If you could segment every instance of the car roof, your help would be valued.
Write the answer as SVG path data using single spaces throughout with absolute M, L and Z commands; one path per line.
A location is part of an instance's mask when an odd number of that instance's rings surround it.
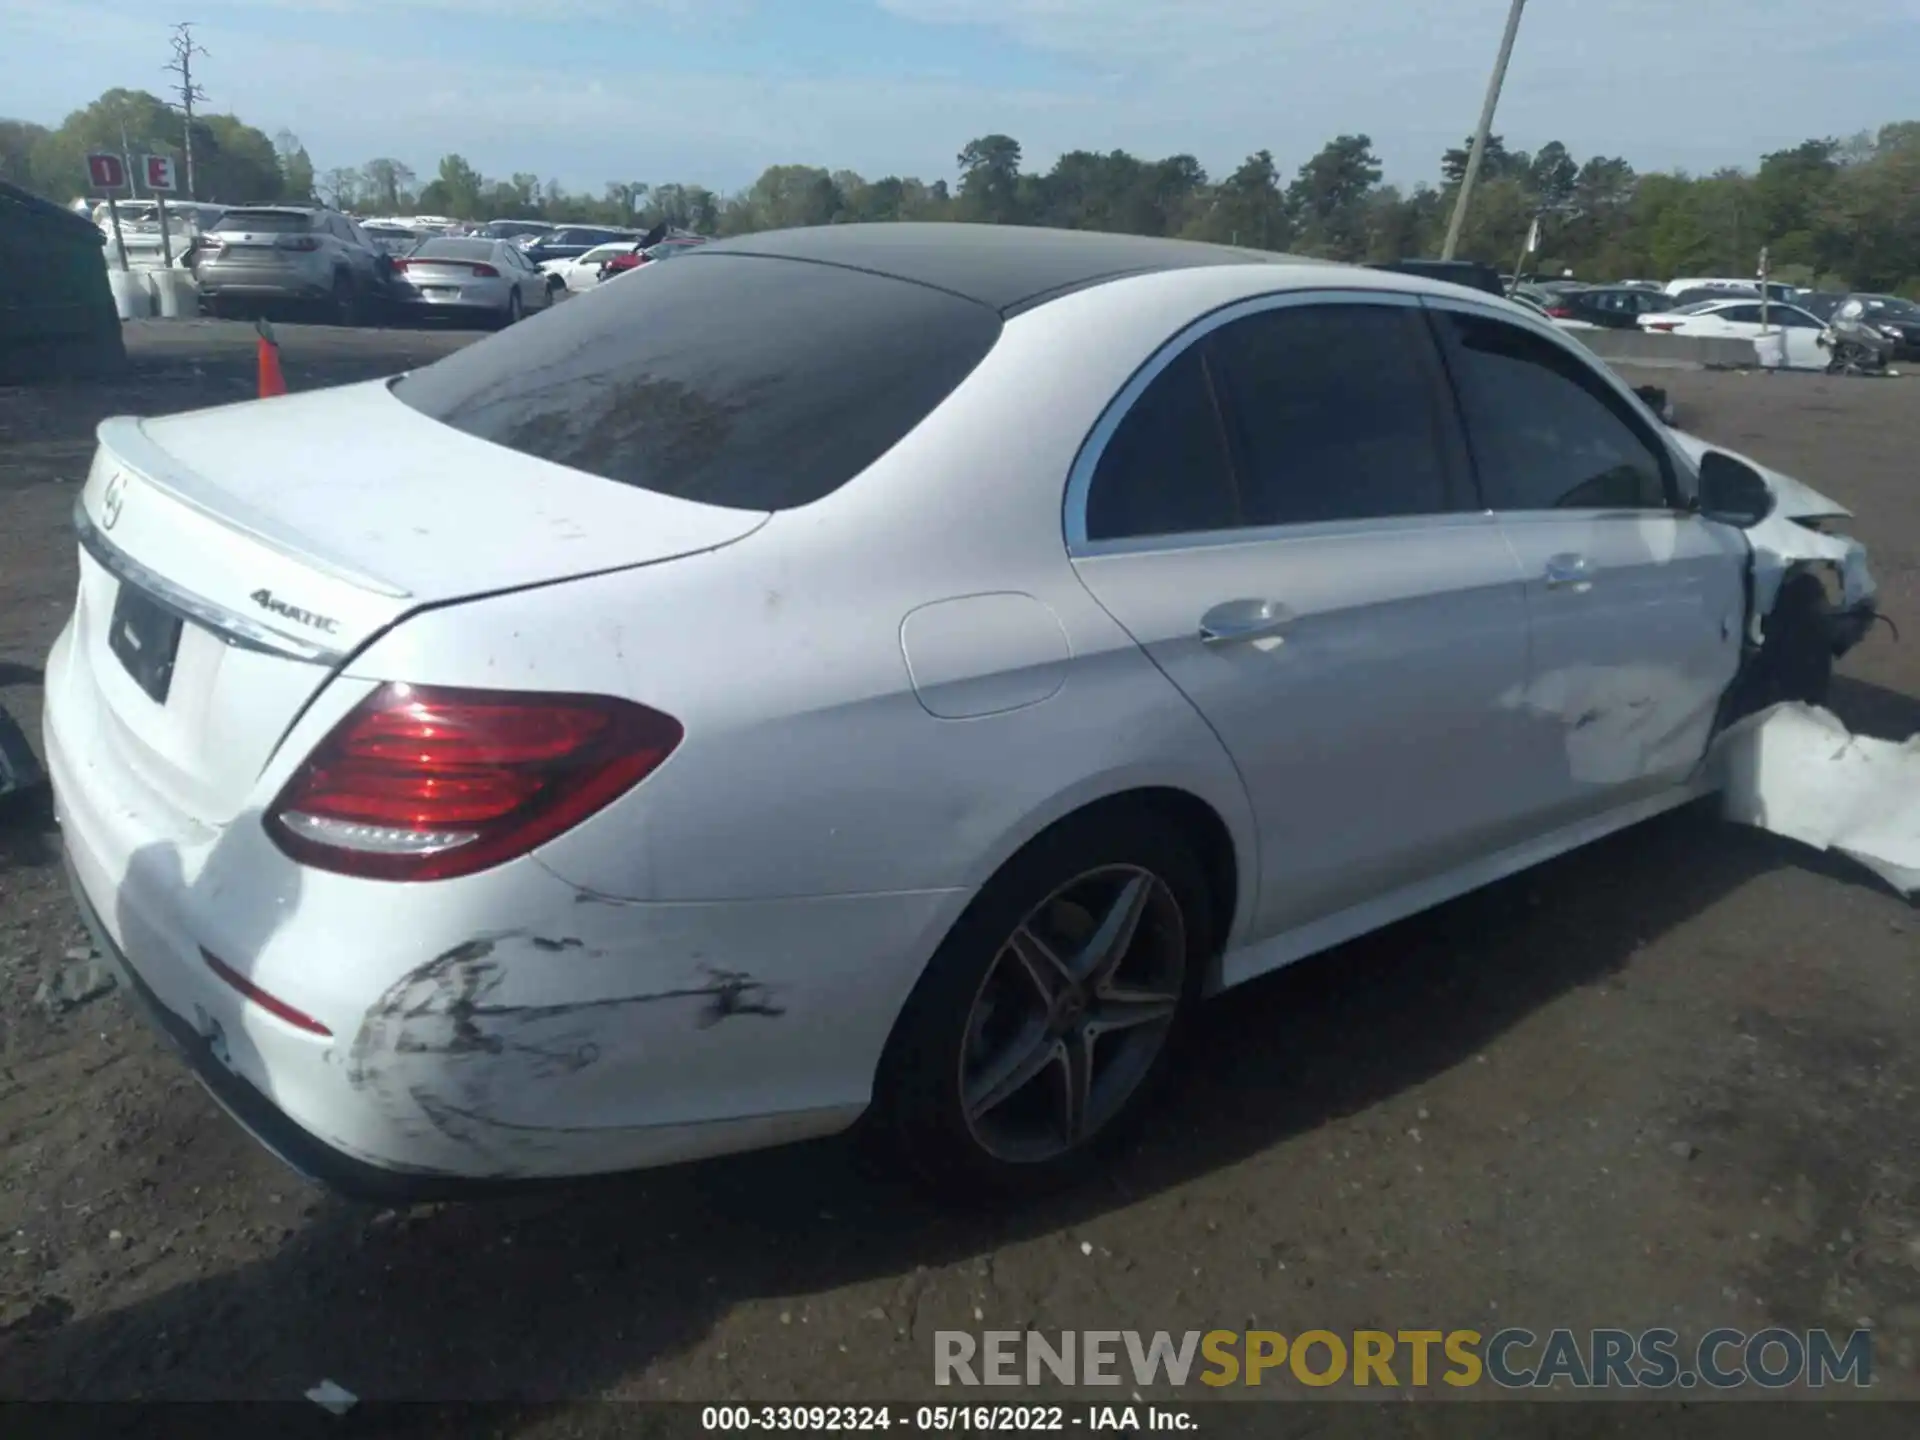
M 1302 257 L 1171 239 L 1009 225 L 907 222 L 824 226 L 765 232 L 691 247 L 688 258 L 754 256 L 842 266 L 929 286 L 979 303 L 1007 316 L 1076 290 L 1127 276 L 1204 266 L 1255 264 L 1334 265 Z

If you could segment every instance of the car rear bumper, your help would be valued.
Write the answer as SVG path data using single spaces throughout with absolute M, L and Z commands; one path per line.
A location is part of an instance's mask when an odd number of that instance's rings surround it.
M 270 844 L 256 808 L 198 836 L 187 834 L 98 738 L 97 686 L 67 627 L 48 658 L 43 746 L 69 873 L 84 919 L 150 1019 L 238 1123 L 294 1169 L 350 1195 L 387 1200 L 486 1193 L 534 1182 L 666 1165 L 826 1135 L 849 1127 L 865 1109 L 885 1039 L 924 961 L 969 896 L 961 891 L 716 903 L 640 904 L 585 893 L 530 857 L 445 886 L 364 883 L 295 866 Z M 213 969 L 212 958 L 332 1032 L 316 1035 L 265 1009 Z
M 204 298 L 315 299 L 331 294 L 333 274 L 304 267 L 239 267 L 208 264 L 201 266 L 195 273 L 200 292 Z

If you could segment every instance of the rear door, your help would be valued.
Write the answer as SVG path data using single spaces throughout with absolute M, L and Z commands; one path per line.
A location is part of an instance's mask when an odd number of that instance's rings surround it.
M 1737 531 L 1704 520 L 1682 506 L 1676 456 L 1623 386 L 1572 346 L 1462 302 L 1430 300 L 1430 312 L 1441 334 L 1482 486 L 1525 576 L 1531 635 L 1531 664 L 1524 692 L 1513 699 L 1525 721 L 1514 762 L 1529 774 L 1551 777 L 1543 828 L 1554 828 L 1671 787 L 1689 776 L 1705 752 L 1720 699 L 1740 663 L 1747 544 Z
M 1512 763 L 1519 713 L 1508 707 L 1525 682 L 1527 615 L 1522 582 L 1497 525 L 1479 509 L 1445 402 L 1437 359 L 1413 297 L 1339 292 L 1264 298 L 1213 317 L 1174 342 L 1122 393 L 1078 467 L 1067 513 L 1071 550 L 1081 579 L 1209 721 L 1238 765 L 1258 820 L 1260 885 L 1254 931 L 1260 937 L 1295 929 L 1512 840 L 1529 784 Z

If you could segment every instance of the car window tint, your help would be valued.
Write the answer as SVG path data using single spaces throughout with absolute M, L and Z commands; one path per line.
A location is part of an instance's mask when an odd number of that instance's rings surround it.
M 1189 346 L 1164 369 L 1134 401 L 1103 450 L 1089 489 L 1086 513 L 1086 537 L 1093 541 L 1233 529 L 1240 521 L 1229 452 L 1204 361 L 1204 345 Z
M 817 501 L 857 475 L 909 433 L 958 386 L 995 345 L 1002 323 L 991 309 L 941 290 L 843 267 L 708 252 L 664 282 L 643 271 L 595 296 L 594 303 L 561 306 L 535 325 L 513 327 L 398 379 L 392 392 L 407 405 L 472 436 L 621 483 L 708 504 L 753 510 L 781 510 Z
M 310 227 L 310 218 L 306 213 L 282 211 L 247 211 L 243 212 L 228 212 L 211 228 L 221 232 L 287 233 L 306 233 Z
M 1759 304 L 1731 306 L 1715 313 L 1715 318 L 1732 323 L 1749 324 L 1759 324 L 1763 316 Z
M 1790 328 L 1824 328 L 1819 320 L 1811 314 L 1796 308 L 1780 307 L 1774 311 L 1774 316 L 1778 323 Z
M 1631 415 L 1627 402 L 1612 392 L 1586 364 L 1546 338 L 1495 320 L 1442 310 L 1435 317 L 1450 340 L 1449 355 L 1475 459 L 1489 503 L 1502 510 L 1666 508 L 1668 464 Z
M 1243 500 L 1250 524 L 1294 524 L 1441 513 L 1450 509 L 1447 468 L 1436 424 L 1436 374 L 1429 366 L 1432 342 L 1418 312 L 1411 307 L 1347 304 L 1286 307 L 1248 316 L 1223 327 L 1213 339 L 1221 391 L 1228 398 L 1231 423 L 1244 448 Z

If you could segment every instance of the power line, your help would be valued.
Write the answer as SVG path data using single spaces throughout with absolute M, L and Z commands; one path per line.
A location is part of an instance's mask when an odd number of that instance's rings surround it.
M 203 57 L 208 54 L 195 40 L 192 33 L 193 21 L 175 23 L 170 43 L 175 58 L 162 69 L 179 77 L 173 91 L 179 97 L 177 107 L 184 116 L 184 149 L 187 199 L 197 199 L 193 144 L 194 105 L 208 99 L 207 92 L 193 80 L 193 63 L 196 57 Z

